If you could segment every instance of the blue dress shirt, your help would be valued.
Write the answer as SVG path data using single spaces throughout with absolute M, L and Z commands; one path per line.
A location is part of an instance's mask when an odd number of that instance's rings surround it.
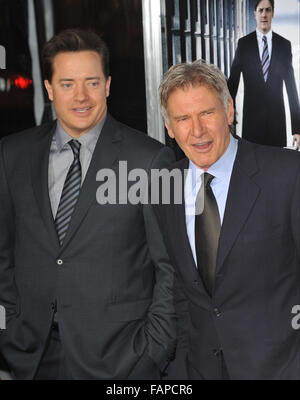
M 187 232 L 192 252 L 194 257 L 195 263 L 197 266 L 197 261 L 195 243 L 195 204 L 197 195 L 201 186 L 203 173 L 207 172 L 215 177 L 210 184 L 217 202 L 221 223 L 222 225 L 225 209 L 228 191 L 233 167 L 237 152 L 237 140 L 230 135 L 230 142 L 227 149 L 220 159 L 219 159 L 206 171 L 203 170 L 198 167 L 190 160 L 189 167 L 186 178 L 184 191 L 185 203 L 185 211 Z

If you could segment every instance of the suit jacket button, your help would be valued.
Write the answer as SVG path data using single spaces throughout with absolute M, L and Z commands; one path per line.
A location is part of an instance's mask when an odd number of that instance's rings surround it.
M 214 348 L 213 353 L 216 357 L 219 357 L 222 353 L 222 351 L 220 350 L 215 349 Z
M 213 308 L 215 309 L 213 310 L 216 316 L 219 317 L 221 315 L 221 311 L 217 308 Z
M 62 264 L 63 266 L 63 260 L 59 259 L 56 261 L 57 265 L 61 266 Z

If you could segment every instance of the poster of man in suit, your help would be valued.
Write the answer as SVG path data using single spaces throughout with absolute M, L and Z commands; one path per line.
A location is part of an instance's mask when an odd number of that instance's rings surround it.
M 243 138 L 255 143 L 283 147 L 288 144 L 300 149 L 300 114 L 299 97 L 293 62 L 291 37 L 286 38 L 274 31 L 273 26 L 273 19 L 276 15 L 276 9 L 283 6 L 273 0 L 257 0 L 254 7 L 254 13 L 257 29 L 239 40 L 231 68 L 228 85 L 232 98 L 236 99 L 242 75 L 244 86 L 244 96 L 242 110 L 242 116 L 237 113 L 237 123 L 242 125 L 240 133 Z M 283 23 L 275 25 L 279 28 L 280 33 L 285 31 Z M 287 7 L 285 15 L 289 15 L 291 10 Z M 295 2 L 284 2 L 286 7 Z M 285 101 L 286 96 L 288 100 L 288 106 Z

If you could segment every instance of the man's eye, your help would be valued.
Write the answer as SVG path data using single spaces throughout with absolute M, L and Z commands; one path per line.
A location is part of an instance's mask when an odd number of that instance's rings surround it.
M 65 83 L 62 85 L 64 88 L 68 88 L 67 89 L 71 87 L 71 84 L 69 83 Z
M 90 86 L 95 87 L 97 87 L 99 84 L 99 82 L 97 81 L 93 82 L 90 82 Z

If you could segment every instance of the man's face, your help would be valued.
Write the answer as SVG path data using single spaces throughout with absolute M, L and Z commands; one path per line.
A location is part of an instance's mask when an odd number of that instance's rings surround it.
M 175 89 L 170 95 L 168 101 L 168 109 L 169 123 L 165 122 L 170 138 L 174 138 L 187 157 L 195 164 L 202 169 L 206 170 L 218 160 L 225 153 L 230 141 L 230 134 L 229 125 L 233 123 L 234 109 L 232 99 L 230 100 L 226 111 L 219 96 L 215 90 L 202 86 L 190 87 L 183 89 Z
M 110 85 L 110 77 L 106 80 L 103 72 L 101 58 L 95 51 L 82 51 L 80 52 L 66 52 L 57 54 L 53 61 L 53 74 L 51 83 L 46 80 L 45 83 L 49 98 L 54 104 L 58 119 L 63 129 L 69 134 L 74 137 L 79 137 L 93 128 L 105 117 L 107 110 L 107 104 L 106 100 L 109 95 Z
M 269 0 L 262 0 L 258 5 L 256 10 L 254 13 L 257 24 L 257 28 L 263 33 L 267 33 L 271 30 L 272 20 L 274 16 L 274 12 L 272 8 L 272 6 Z

